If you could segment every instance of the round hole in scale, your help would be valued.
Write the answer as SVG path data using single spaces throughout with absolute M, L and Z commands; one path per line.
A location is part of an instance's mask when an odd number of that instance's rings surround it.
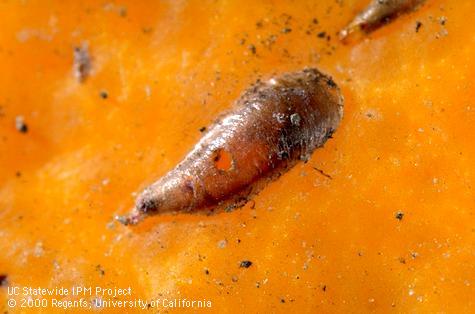
M 224 149 L 220 148 L 215 151 L 213 155 L 213 159 L 215 167 L 219 170 L 224 171 L 228 171 L 232 170 L 234 161 L 232 156 L 230 152 L 229 152 Z

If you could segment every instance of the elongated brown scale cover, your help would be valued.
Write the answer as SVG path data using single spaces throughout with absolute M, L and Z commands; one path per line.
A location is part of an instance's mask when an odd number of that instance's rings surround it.
M 382 25 L 401 14 L 414 10 L 426 0 L 373 0 L 370 4 L 351 21 L 346 28 L 343 29 L 339 34 L 341 39 L 344 40 L 358 29 L 367 33 L 374 31 Z
M 129 216 L 118 219 L 125 224 L 135 224 L 146 216 L 160 213 L 177 212 L 192 212 L 215 208 L 220 206 L 237 206 L 244 203 L 252 195 L 256 193 L 268 182 L 284 173 L 301 160 L 307 160 L 315 149 L 322 146 L 331 136 L 338 126 L 343 114 L 343 99 L 337 86 L 331 78 L 312 68 L 297 72 L 284 74 L 265 81 L 259 81 L 246 90 L 236 102 L 232 110 L 217 120 L 189 154 L 171 171 L 143 191 L 137 199 L 135 208 Z

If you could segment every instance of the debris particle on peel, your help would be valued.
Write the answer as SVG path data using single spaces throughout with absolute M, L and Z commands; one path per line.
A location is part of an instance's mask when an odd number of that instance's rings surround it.
M 416 24 L 416 28 L 415 29 L 416 33 L 419 32 L 419 31 L 423 24 L 419 21 L 417 21 Z
M 104 90 L 100 92 L 100 97 L 103 99 L 107 99 L 108 97 L 109 96 L 107 91 Z
M 252 262 L 248 260 L 244 260 L 240 262 L 240 268 L 249 268 L 252 264 Z
M 8 276 L 5 274 L 0 274 L 0 286 L 7 286 L 8 284 Z
M 402 211 L 398 211 L 397 213 L 396 211 L 395 218 L 398 220 L 402 220 L 404 216 L 404 213 Z
M 24 120 L 24 117 L 22 116 L 17 116 L 15 119 L 15 126 L 18 131 L 22 133 L 27 133 L 28 131 L 28 127 Z
M 90 74 L 91 70 L 91 60 L 89 52 L 88 44 L 83 44 L 74 48 L 73 55 L 73 73 L 76 79 L 80 82 L 84 82 Z

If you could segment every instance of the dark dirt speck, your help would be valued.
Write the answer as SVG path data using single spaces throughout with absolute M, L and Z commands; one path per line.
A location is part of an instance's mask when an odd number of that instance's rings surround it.
M 8 276 L 5 274 L 0 274 L 0 286 L 4 286 L 8 285 Z
M 107 91 L 104 90 L 100 92 L 100 97 L 103 99 L 107 99 L 108 97 L 109 96 Z
M 101 265 L 99 264 L 97 265 L 96 266 L 96 271 L 101 275 L 99 276 L 103 276 L 105 275 L 105 271 Z
M 24 120 L 23 116 L 17 116 L 15 119 L 15 125 L 17 130 L 22 133 L 27 133 L 28 131 L 28 127 Z
M 416 28 L 415 29 L 416 33 L 419 32 L 419 31 L 423 24 L 419 21 L 417 21 L 416 24 Z
M 252 262 L 248 260 L 244 260 L 240 262 L 240 266 L 238 267 L 243 268 L 249 268 L 252 264 Z
M 288 33 L 289 33 L 293 30 L 291 28 L 287 27 L 285 28 L 283 28 L 281 32 L 285 34 Z
M 397 211 L 399 212 L 396 212 L 395 217 L 397 220 L 401 221 L 403 219 L 404 215 L 405 214 L 401 211 Z

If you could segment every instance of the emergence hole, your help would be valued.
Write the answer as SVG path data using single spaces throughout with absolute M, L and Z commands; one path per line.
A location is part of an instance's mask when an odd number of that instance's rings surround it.
M 215 151 L 214 158 L 214 164 L 215 166 L 218 170 L 227 171 L 231 170 L 233 167 L 233 159 L 231 154 L 225 150 L 223 149 L 219 149 Z

